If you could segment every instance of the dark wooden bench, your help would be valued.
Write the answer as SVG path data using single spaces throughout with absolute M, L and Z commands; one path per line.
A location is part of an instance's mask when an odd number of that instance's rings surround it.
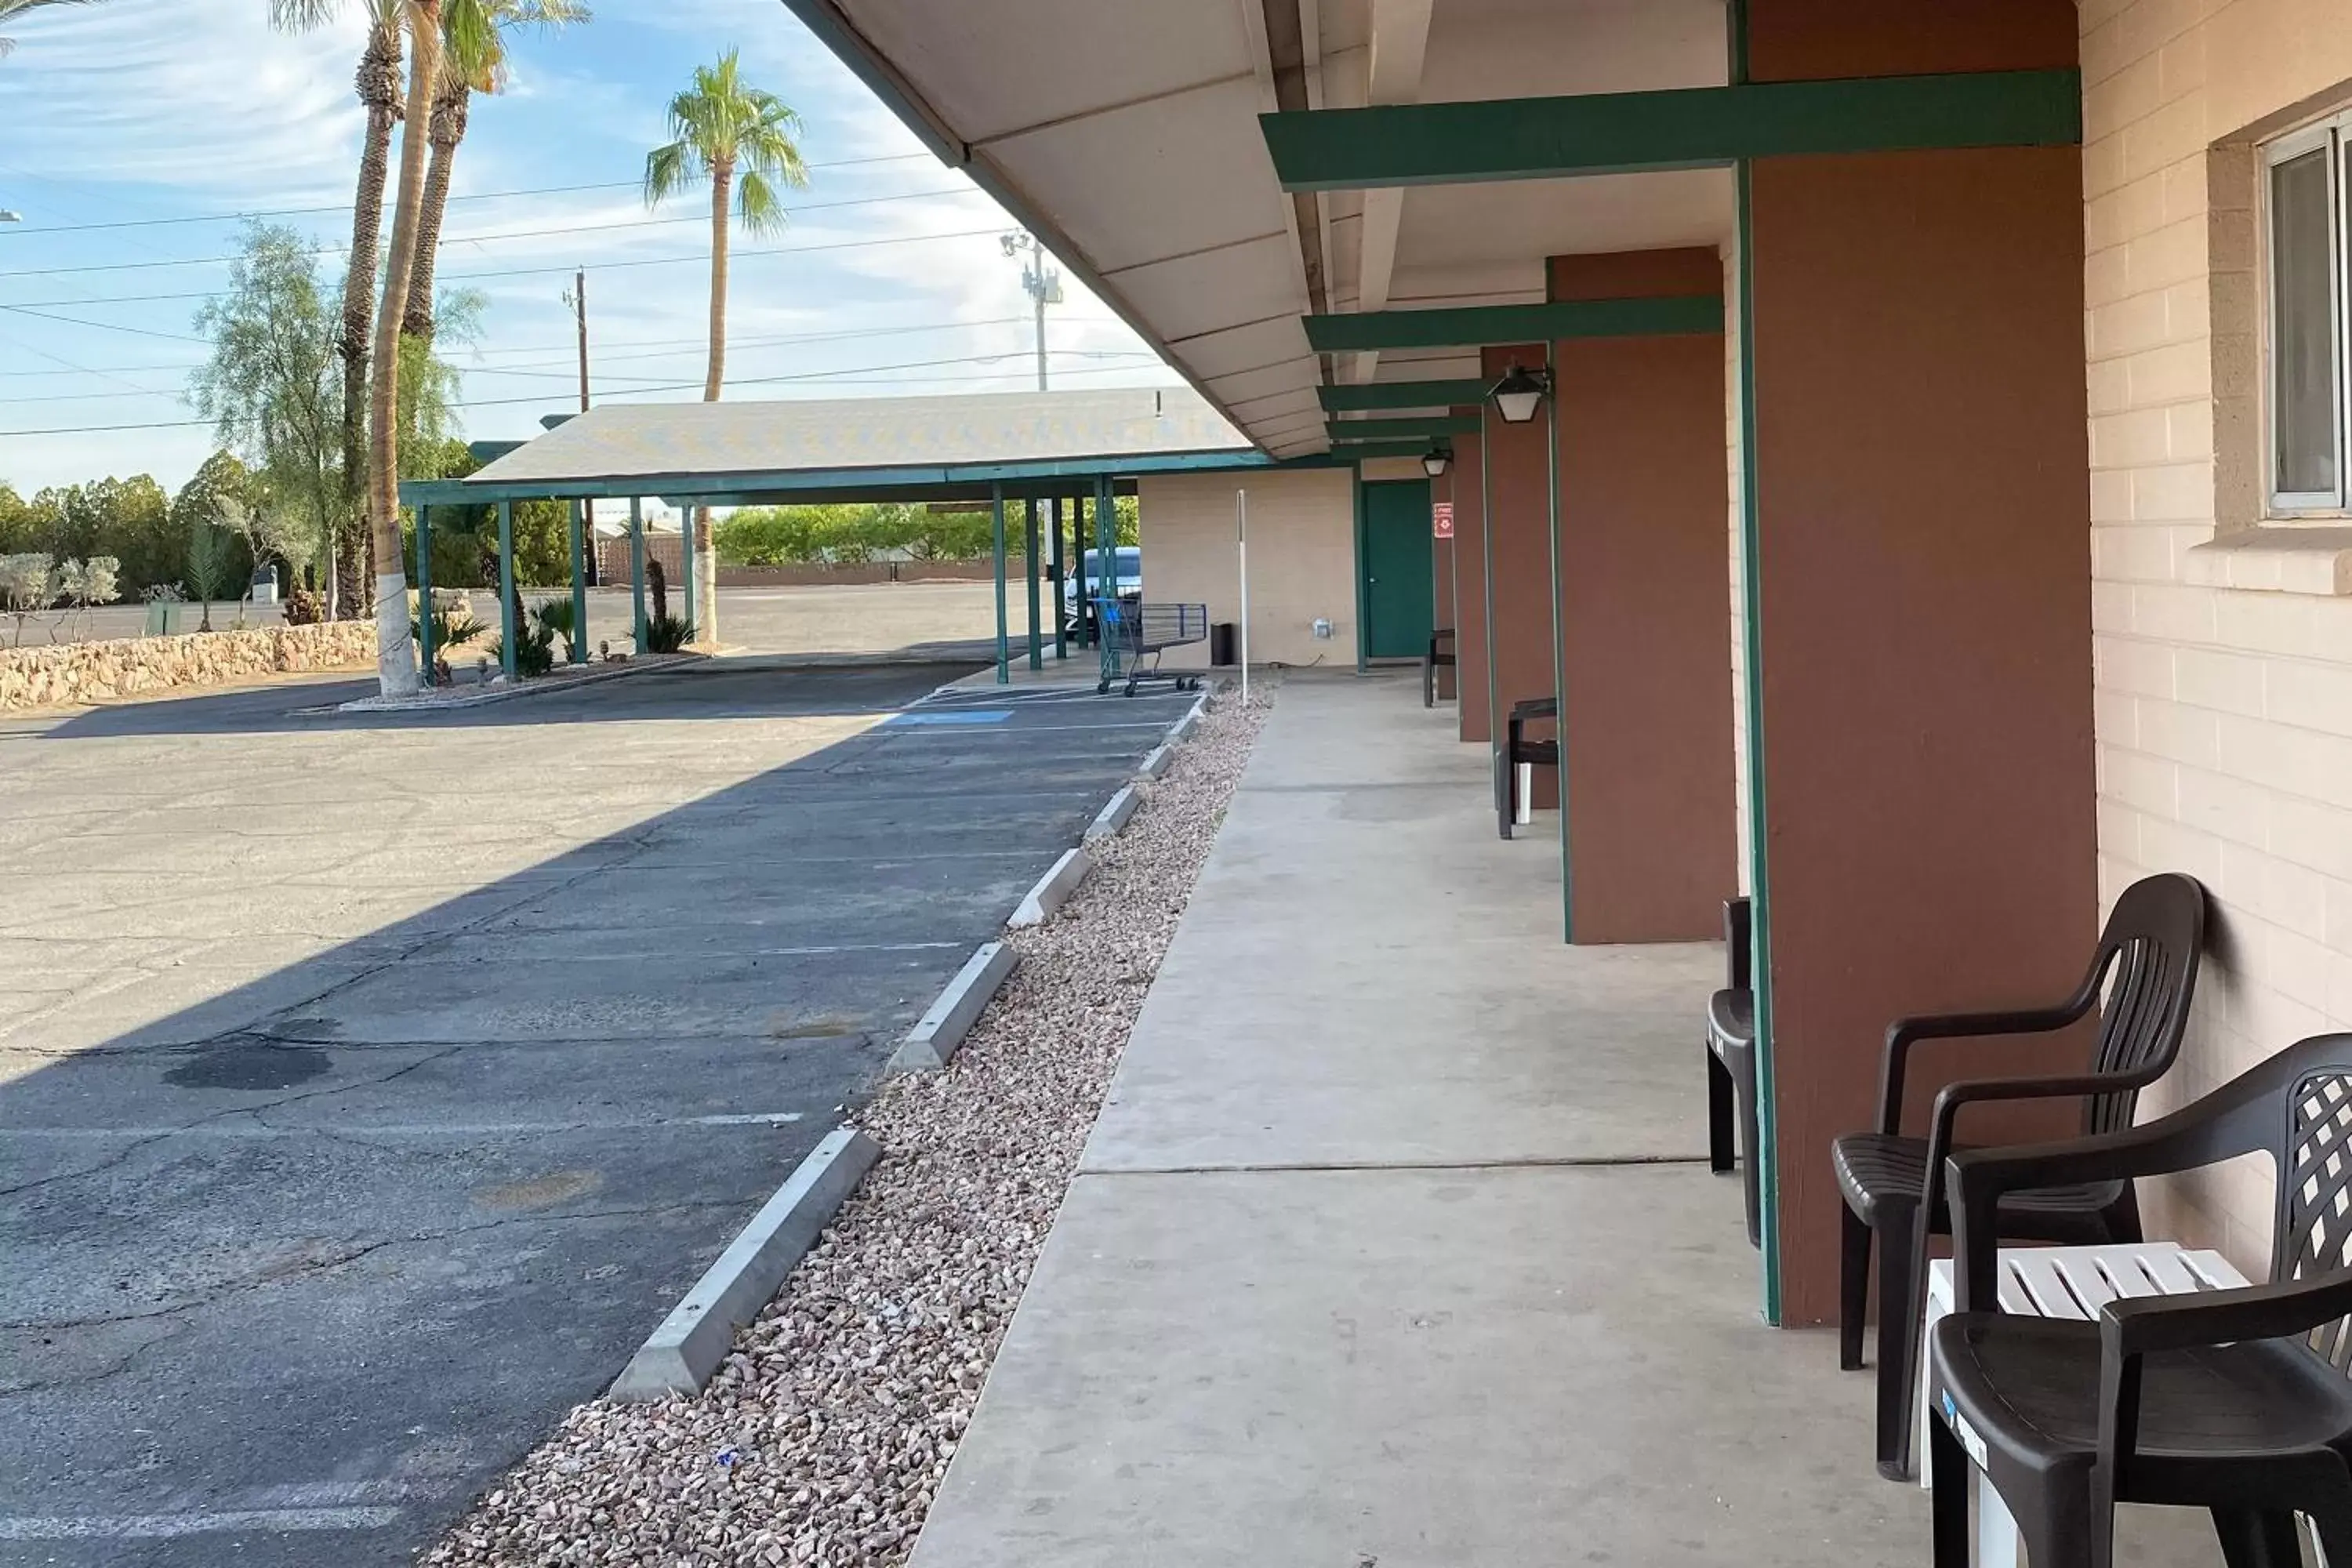
M 1506 745 L 1497 752 L 1499 773 L 1496 787 L 1499 836 L 1510 840 L 1517 813 L 1517 767 L 1522 764 L 1558 768 L 1561 757 L 1559 741 L 1528 740 L 1524 732 L 1528 721 L 1548 718 L 1557 720 L 1559 709 L 1556 698 L 1528 699 L 1514 704 L 1507 718 Z
M 1436 700 L 1436 672 L 1441 668 L 1450 669 L 1456 668 L 1455 631 L 1452 628 L 1442 628 L 1433 633 L 1423 662 L 1424 709 L 1433 708 Z
M 1724 907 L 1727 984 L 1710 997 L 1706 1023 L 1709 1169 L 1719 1173 L 1740 1169 L 1748 1238 L 1752 1246 L 1761 1247 L 1760 1187 L 1757 1159 L 1758 1121 L 1752 960 L 1752 912 L 1748 897 L 1727 899 Z

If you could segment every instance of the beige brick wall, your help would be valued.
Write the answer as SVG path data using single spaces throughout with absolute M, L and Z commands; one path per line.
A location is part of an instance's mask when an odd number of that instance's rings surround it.
M 1351 473 L 1344 468 L 1278 473 L 1148 476 L 1139 479 L 1140 525 L 1147 596 L 1156 600 L 1205 603 L 1212 622 L 1239 620 L 1239 584 L 1235 539 L 1236 495 L 1245 489 L 1249 497 L 1250 658 L 1254 663 L 1354 667 L 1357 652 L 1354 489 Z M 1201 645 L 1171 651 L 1164 661 L 1171 667 L 1205 667 L 1208 649 Z M 1311 625 L 1319 616 L 1332 623 L 1328 639 L 1315 638 Z
M 2332 595 L 2336 574 L 2312 534 L 2266 530 L 2252 552 L 2213 551 L 2215 534 L 2242 541 L 2259 521 L 2258 288 L 2253 142 L 2343 101 L 2352 75 L 2352 0 L 2083 0 L 2087 343 L 2102 894 L 2151 869 L 2185 868 L 2214 889 L 2220 922 L 2183 1065 L 2148 1098 L 2143 1115 L 2170 1108 L 2309 1032 L 2352 1026 L 2352 599 Z M 2268 1262 L 2268 1173 L 2243 1164 L 2151 1194 L 2150 1229 L 2218 1244 L 2249 1269 Z M 2320 585 L 2320 593 L 2217 585 L 2263 581 Z

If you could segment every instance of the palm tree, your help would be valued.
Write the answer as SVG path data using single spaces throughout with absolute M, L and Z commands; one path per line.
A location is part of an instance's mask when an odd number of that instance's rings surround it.
M 389 175 L 392 132 L 402 115 L 400 78 L 404 26 L 403 0 L 362 0 L 368 21 L 367 37 L 354 79 L 355 92 L 366 114 L 336 348 L 342 368 L 342 477 L 347 519 L 334 532 L 335 578 L 339 590 L 329 615 L 341 619 L 364 612 L 372 585 L 367 535 L 359 525 L 365 513 L 367 458 L 366 429 L 369 357 L 373 325 L 373 292 L 378 268 L 383 196 Z M 340 0 L 272 0 L 272 20 L 279 27 L 296 31 L 319 25 L 340 9 Z
M 488 53 L 483 58 L 460 58 L 454 40 L 446 40 L 445 64 L 428 129 L 431 160 L 425 180 L 415 265 L 402 321 L 402 335 L 429 343 L 434 334 L 434 296 L 436 260 L 455 153 L 467 131 L 472 93 L 501 91 L 508 77 L 504 33 L 522 26 L 558 27 L 592 19 L 592 13 L 583 0 L 482 0 L 489 27 L 484 36 Z
M 807 187 L 807 171 L 795 140 L 802 128 L 798 115 L 773 95 L 741 82 L 738 50 L 730 48 L 713 67 L 697 67 L 689 89 L 675 97 L 669 106 L 670 142 L 648 153 L 644 191 L 649 206 L 707 178 L 710 184 L 712 240 L 705 402 L 719 400 L 724 380 L 730 189 L 737 216 L 749 235 L 774 233 L 787 221 L 779 189 Z M 706 586 L 698 605 L 702 641 L 717 641 L 716 569 L 709 510 L 696 509 L 693 539 L 697 580 Z
M 29 12 L 48 5 L 66 4 L 88 4 L 91 0 L 0 0 L 0 25 L 5 25 Z M 14 39 L 0 35 L 0 58 L 4 58 L 12 51 L 15 46 Z

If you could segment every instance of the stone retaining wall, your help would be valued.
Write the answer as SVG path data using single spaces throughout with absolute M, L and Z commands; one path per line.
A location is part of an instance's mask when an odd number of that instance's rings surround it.
M 240 683 L 283 672 L 372 667 L 376 656 L 375 626 L 370 620 L 20 647 L 0 647 L 0 710 L 80 705 L 155 694 L 175 689 Z

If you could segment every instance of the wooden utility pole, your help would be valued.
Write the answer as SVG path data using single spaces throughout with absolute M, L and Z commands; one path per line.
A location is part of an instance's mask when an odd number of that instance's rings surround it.
M 580 410 L 584 414 L 590 407 L 589 353 L 585 294 L 584 268 L 575 271 L 575 284 L 572 295 L 577 328 Z

